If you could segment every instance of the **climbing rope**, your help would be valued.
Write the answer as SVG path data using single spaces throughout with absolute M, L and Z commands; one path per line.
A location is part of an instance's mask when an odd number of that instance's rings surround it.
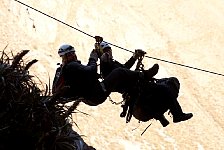
M 36 9 L 18 0 L 14 0 L 19 3 L 20 3 L 20 4 L 25 6 L 38 12 L 52 19 L 56 20 L 56 21 L 61 23 L 65 25 L 82 33 L 93 38 L 96 36 L 93 36 L 81 30 L 74 27 L 73 26 L 66 23 L 58 19 L 47 14 L 42 12 L 42 11 Z M 193 69 L 204 72 L 210 73 L 215 75 L 224 76 L 224 74 L 219 73 L 207 70 L 194 67 L 178 63 L 170 61 L 169 61 L 162 59 L 157 58 L 149 56 L 144 56 L 151 59 L 153 59 L 164 62 L 172 64 L 177 65 L 188 68 Z M 107 42 L 109 44 L 120 49 L 133 53 L 134 53 L 133 51 L 126 49 L 111 43 Z

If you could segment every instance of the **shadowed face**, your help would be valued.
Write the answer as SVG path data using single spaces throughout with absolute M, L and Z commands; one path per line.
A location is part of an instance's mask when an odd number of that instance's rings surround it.
M 112 54 L 112 50 L 111 47 L 107 47 L 103 49 L 103 53 L 107 53 L 108 54 L 110 58 L 113 58 Z
M 72 61 L 77 60 L 77 56 L 76 56 L 75 52 L 68 52 L 70 53 L 66 53 L 63 57 L 62 55 L 62 62 L 65 64 Z
M 103 53 L 101 57 L 100 58 L 101 61 L 104 62 L 110 62 L 113 58 L 112 53 L 112 49 L 109 47 L 103 49 Z

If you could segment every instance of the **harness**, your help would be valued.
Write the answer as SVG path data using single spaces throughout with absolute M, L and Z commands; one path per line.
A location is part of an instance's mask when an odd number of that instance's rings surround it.
M 57 69 L 56 72 L 55 77 L 53 82 L 52 91 L 53 94 L 58 92 L 59 91 L 64 87 L 65 83 L 64 78 L 62 73 L 63 67 L 62 65 L 58 64 L 59 65 L 60 65 Z
M 123 110 L 120 115 L 120 117 L 125 117 L 126 115 L 126 123 L 130 122 L 130 121 L 132 117 L 134 106 L 136 102 L 139 98 L 141 93 L 141 83 L 140 78 L 137 82 L 137 83 L 134 89 L 133 90 L 135 91 L 128 91 L 123 93 L 122 96 L 124 104 L 123 104 L 120 106 L 124 109 Z M 137 64 L 135 70 L 136 71 L 140 71 L 140 72 L 144 70 L 144 64 L 142 62 L 143 59 L 146 53 L 147 52 L 141 51 L 141 54 L 139 58 L 138 56 Z M 133 94 L 131 94 L 129 93 L 133 93 Z M 134 93 L 138 93 L 136 94 L 134 94 Z

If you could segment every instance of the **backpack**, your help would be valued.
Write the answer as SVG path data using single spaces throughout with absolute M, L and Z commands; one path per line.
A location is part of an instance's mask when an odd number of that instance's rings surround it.
M 52 91 L 53 94 L 58 92 L 60 90 L 65 86 L 65 82 L 64 77 L 62 73 L 62 68 L 63 68 L 61 64 L 60 67 L 57 68 L 53 82 Z

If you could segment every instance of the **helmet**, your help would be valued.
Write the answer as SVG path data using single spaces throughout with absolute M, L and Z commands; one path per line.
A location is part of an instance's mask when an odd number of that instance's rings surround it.
M 60 46 L 58 52 L 59 56 L 61 57 L 70 52 L 75 52 L 75 51 L 74 47 L 68 44 L 64 44 Z
M 108 47 L 111 48 L 107 42 L 102 41 L 100 44 L 100 49 L 104 50 L 104 49 Z

